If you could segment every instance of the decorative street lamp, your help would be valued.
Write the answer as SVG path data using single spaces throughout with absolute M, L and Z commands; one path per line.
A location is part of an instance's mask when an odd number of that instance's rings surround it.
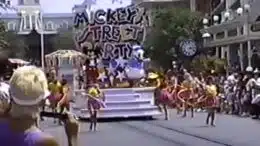
M 229 20 L 231 15 L 229 11 L 226 11 L 224 14 L 224 19 L 225 17 L 224 21 L 228 21 Z
M 203 21 L 204 28 L 208 28 L 209 20 L 206 18 L 204 18 Z
M 214 15 L 213 17 L 214 25 L 217 25 L 219 21 L 219 16 L 218 15 Z
M 210 37 L 211 36 L 208 32 L 204 32 L 202 35 L 203 41 L 204 39 L 204 45 L 206 43 L 206 39 Z M 206 18 L 204 18 L 202 22 L 205 30 L 206 29 L 207 29 L 209 24 L 209 20 Z M 214 19 L 214 18 L 213 17 L 213 19 Z
M 246 33 L 247 47 L 247 52 L 248 56 L 247 54 L 248 60 L 248 66 L 252 66 L 251 58 L 252 58 L 251 42 L 249 37 L 250 35 L 250 12 L 249 14 L 250 10 L 250 5 L 248 4 L 246 4 L 242 7 L 238 8 L 236 12 L 237 12 L 237 14 L 241 16 L 241 15 L 245 14 L 246 16 L 246 21 L 244 27 L 245 31 L 243 32 Z
M 211 36 L 208 32 L 204 32 L 202 35 L 204 46 L 206 43 L 206 39 L 210 37 Z M 204 18 L 202 22 L 205 30 L 206 29 L 207 29 L 209 24 L 209 20 L 206 18 Z

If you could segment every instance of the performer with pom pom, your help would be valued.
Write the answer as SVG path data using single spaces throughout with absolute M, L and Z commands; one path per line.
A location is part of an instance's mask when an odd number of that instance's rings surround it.
M 93 86 L 89 87 L 88 92 L 88 99 L 87 103 L 88 109 L 90 116 L 90 125 L 89 130 L 92 131 L 92 130 L 96 131 L 97 121 L 97 114 L 100 109 L 100 108 L 105 107 L 105 105 L 102 99 L 104 99 L 104 96 L 100 90 L 98 85 L 91 85 Z

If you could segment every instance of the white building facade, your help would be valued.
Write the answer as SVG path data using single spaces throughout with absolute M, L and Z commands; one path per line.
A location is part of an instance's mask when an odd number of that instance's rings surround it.
M 259 43 L 260 35 L 260 10 L 259 8 L 260 4 L 260 0 L 223 0 L 219 3 L 219 7 L 225 6 L 221 11 L 217 11 L 213 13 L 207 18 L 203 20 L 204 25 L 204 29 L 202 31 L 204 39 L 204 48 L 214 49 L 216 57 L 222 58 L 226 58 L 229 66 L 233 66 L 238 65 L 242 71 L 248 66 L 258 67 L 257 63 L 258 57 L 258 51 L 260 48 L 260 41 Z
M 4 13 L 0 16 L 1 20 L 5 22 L 7 30 L 10 31 L 14 31 L 18 33 L 19 34 L 24 35 L 29 34 L 34 28 L 37 32 L 41 33 L 42 30 L 44 34 L 55 34 L 62 30 L 66 31 L 71 29 L 73 25 L 73 13 L 44 13 L 41 6 L 40 1 L 41 0 L 19 0 L 17 7 L 16 5 L 17 10 L 16 12 L 8 13 Z

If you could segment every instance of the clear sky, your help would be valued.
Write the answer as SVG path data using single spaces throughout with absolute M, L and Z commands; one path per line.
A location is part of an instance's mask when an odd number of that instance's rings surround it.
M 44 13 L 68 13 L 72 12 L 72 7 L 76 4 L 80 4 L 85 0 L 40 0 L 41 5 L 43 9 Z M 112 0 L 96 0 L 96 5 L 92 5 L 93 9 L 104 9 L 111 8 L 113 9 L 119 7 L 123 7 L 128 5 L 131 4 L 131 0 L 122 0 L 122 3 L 116 2 L 113 4 L 112 5 Z M 16 5 L 18 0 L 10 0 L 12 1 L 11 4 L 15 6 Z M 119 0 L 114 0 L 117 1 L 121 1 Z

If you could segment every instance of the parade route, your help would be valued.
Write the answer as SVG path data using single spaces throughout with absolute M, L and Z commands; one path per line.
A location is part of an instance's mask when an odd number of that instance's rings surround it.
M 260 133 L 259 129 L 260 121 L 247 118 L 240 118 L 235 116 L 225 115 L 217 115 L 216 127 L 205 126 L 205 113 L 196 113 L 195 118 L 191 119 L 190 117 L 182 118 L 176 115 L 174 109 L 171 113 L 170 120 L 166 121 L 162 120 L 163 118 L 159 117 L 155 120 L 144 120 L 115 121 L 103 122 L 99 124 L 97 132 L 88 132 L 88 122 L 81 122 L 80 137 L 79 142 L 81 146 L 94 145 L 99 146 L 103 145 L 110 146 L 132 146 L 136 145 L 149 146 L 187 146 L 185 145 L 200 146 L 204 145 L 211 146 L 230 146 L 228 145 L 237 146 L 258 146 L 260 142 L 259 137 Z M 41 127 L 46 131 L 54 135 L 62 146 L 66 146 L 66 141 L 65 134 L 62 127 L 52 123 L 52 120 L 47 119 L 47 120 L 41 123 Z

